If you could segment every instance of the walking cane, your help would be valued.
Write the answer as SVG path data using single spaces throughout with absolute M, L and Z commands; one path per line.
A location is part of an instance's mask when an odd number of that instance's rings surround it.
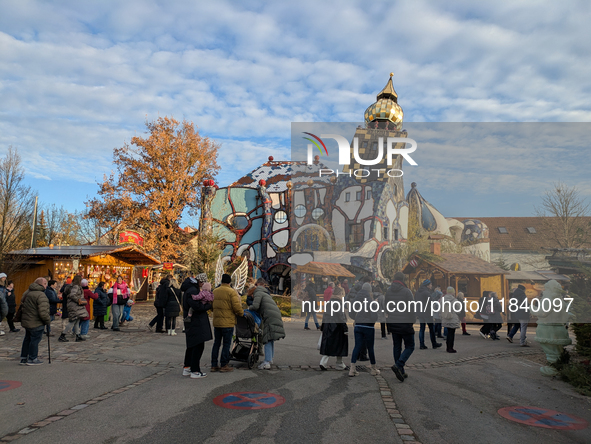
M 49 331 L 47 331 L 48 343 L 48 361 L 50 365 L 51 363 L 51 357 L 50 340 L 50 336 Z

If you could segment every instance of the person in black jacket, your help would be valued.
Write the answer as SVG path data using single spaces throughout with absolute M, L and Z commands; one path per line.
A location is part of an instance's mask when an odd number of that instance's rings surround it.
M 157 315 L 152 319 L 148 325 L 148 329 L 152 330 L 153 326 L 156 325 L 156 333 L 166 333 L 163 329 L 163 324 L 165 316 L 164 312 L 167 302 L 168 296 L 167 292 L 160 291 L 160 285 L 156 291 L 154 306 L 157 311 Z
M 306 315 L 304 330 L 311 330 L 308 326 L 308 322 L 311 315 L 312 315 L 316 326 L 317 330 L 320 330 L 320 328 L 314 307 L 318 310 L 318 299 L 316 295 L 316 288 L 312 282 L 308 282 L 308 283 L 304 290 L 304 301 L 310 301 L 311 309 L 307 311 L 307 317 Z
M 14 293 L 14 285 L 13 281 L 6 281 L 6 300 L 8 308 L 8 312 L 6 315 L 7 322 L 9 326 L 9 332 L 16 332 L 20 331 L 20 328 L 16 328 L 14 324 L 13 319 L 16 313 L 16 301 Z
M 522 307 L 523 302 L 528 300 L 525 291 L 526 287 L 520 284 L 512 294 L 511 299 L 516 299 L 517 305 L 517 310 L 513 310 L 511 314 L 513 319 L 517 319 L 519 323 L 515 323 L 507 336 L 507 340 L 512 343 L 514 336 L 519 328 L 521 330 L 520 337 L 520 345 L 523 347 L 529 347 L 526 335 L 530 316 L 529 310 L 524 306 Z M 510 307 L 512 301 L 510 299 Z
M 98 295 L 98 299 L 94 300 L 93 307 L 93 314 L 95 319 L 94 326 L 95 329 L 108 329 L 104 324 L 106 313 L 107 315 L 107 309 L 111 301 L 107 293 L 104 288 L 105 282 L 100 282 L 96 288 L 94 292 Z
M 166 301 L 164 308 L 165 320 L 165 324 L 168 335 L 176 335 L 175 329 L 176 325 L 176 319 L 180 313 L 180 289 L 176 289 L 173 285 L 173 279 L 172 275 L 168 275 L 163 279 L 161 280 L 157 292 L 157 298 L 159 293 L 162 301 Z
M 404 282 L 404 274 L 401 272 L 397 272 L 391 285 L 388 289 L 385 296 L 388 315 L 388 325 L 389 329 L 392 333 L 394 364 L 392 370 L 401 383 L 406 377 L 404 366 L 412 354 L 415 348 L 415 334 L 413 326 L 416 316 L 414 309 L 409 304 L 413 299 L 412 293 L 407 287 Z M 404 351 L 402 351 L 402 344 L 404 341 Z
M 181 286 L 181 290 L 184 294 L 183 301 L 183 312 L 188 313 L 191 307 L 193 310 L 192 316 L 184 319 L 189 321 L 185 323 L 186 349 L 184 361 L 183 376 L 189 376 L 194 379 L 206 377 L 208 375 L 200 370 L 200 360 L 204 350 L 205 342 L 209 341 L 213 339 L 210 323 L 207 311 L 212 309 L 212 303 L 203 304 L 201 301 L 193 299 L 193 295 L 197 295 L 201 289 L 199 283 L 196 278 L 190 277 L 185 280 Z
M 50 317 L 51 323 L 55 319 L 55 315 L 57 312 L 57 304 L 61 304 L 61 301 L 57 294 L 57 281 L 52 279 L 53 280 L 49 280 L 47 287 L 45 290 L 45 294 L 49 302 L 50 313 Z M 54 334 L 51 334 L 51 324 L 48 324 L 46 330 L 48 336 L 54 336 Z
M 433 317 L 431 314 L 431 302 L 433 301 L 432 292 L 433 287 L 430 279 L 425 279 L 415 295 L 415 301 L 422 303 L 422 310 L 416 314 L 420 322 L 419 341 L 421 350 L 429 348 L 425 344 L 425 329 L 428 325 L 430 339 L 433 350 L 434 349 L 442 346 L 442 344 L 437 342 L 433 321 Z

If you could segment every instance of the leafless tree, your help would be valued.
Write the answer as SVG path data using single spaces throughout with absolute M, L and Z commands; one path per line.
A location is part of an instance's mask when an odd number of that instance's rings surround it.
M 580 194 L 576 186 L 571 187 L 561 182 L 553 183 L 553 188 L 545 192 L 540 206 L 535 208 L 536 215 L 541 218 L 545 233 L 547 233 L 549 247 L 568 248 L 579 248 L 590 245 L 591 239 L 591 229 L 590 204 Z
M 34 192 L 24 184 L 25 173 L 21 163 L 21 158 L 17 150 L 9 145 L 8 151 L 4 157 L 0 158 L 0 267 L 3 272 L 7 272 L 10 264 L 6 263 L 6 254 L 11 251 L 28 248 L 30 244 L 32 231 L 32 215 L 34 208 Z

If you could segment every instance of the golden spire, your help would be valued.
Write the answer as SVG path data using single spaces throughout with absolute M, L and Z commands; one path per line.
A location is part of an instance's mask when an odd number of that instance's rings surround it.
M 377 96 L 377 100 L 379 100 L 383 98 L 388 99 L 390 99 L 397 103 L 397 94 L 393 86 L 392 78 L 394 74 L 390 72 L 390 78 L 387 84 L 383 89 Z

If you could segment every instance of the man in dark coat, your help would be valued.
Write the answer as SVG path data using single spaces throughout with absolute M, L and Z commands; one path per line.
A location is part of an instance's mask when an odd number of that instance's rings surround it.
M 388 289 L 385 296 L 386 305 L 388 313 L 388 328 L 392 334 L 394 362 L 392 369 L 399 381 L 403 382 L 406 376 L 404 369 L 405 364 L 414 351 L 415 345 L 415 334 L 413 326 L 416 318 L 414 307 L 410 302 L 414 302 L 412 293 L 407 287 L 404 282 L 404 274 L 401 272 L 397 272 L 391 285 Z M 404 351 L 402 351 L 402 344 L 404 341 Z
M 150 331 L 156 324 L 156 333 L 167 333 L 163 330 L 163 326 L 165 315 L 164 311 L 168 300 L 168 296 L 167 292 L 161 290 L 162 280 L 160 286 L 157 288 L 154 302 L 154 306 L 157 311 L 157 315 L 152 319 L 148 325 Z
M 311 305 L 311 309 L 307 311 L 307 316 L 306 316 L 304 329 L 309 331 L 308 322 L 311 314 L 316 326 L 317 330 L 320 330 L 320 326 L 317 319 L 316 311 L 314 311 L 314 306 L 318 311 L 318 298 L 317 298 L 315 285 L 310 281 L 307 285 L 304 290 L 304 301 L 309 301 L 311 304 L 305 304 L 306 306 Z
M 21 365 L 39 365 L 44 363 L 38 359 L 38 345 L 42 338 L 45 327 L 51 322 L 49 312 L 49 303 L 45 293 L 48 281 L 44 278 L 40 277 L 35 280 L 35 282 L 30 285 L 28 290 L 24 293 L 21 301 L 22 307 L 22 316 L 21 325 L 25 328 L 26 332 L 21 351 Z
M 525 291 L 526 287 L 520 284 L 514 291 L 510 301 L 509 307 L 511 307 L 511 299 L 515 299 L 517 304 L 517 310 L 510 310 L 513 319 L 517 319 L 519 323 L 515 323 L 507 337 L 507 340 L 512 343 L 514 336 L 519 328 L 521 330 L 520 337 L 520 345 L 523 347 L 529 347 L 526 336 L 528 323 L 529 323 L 530 315 L 529 310 L 523 304 L 525 300 L 527 305 L 527 297 Z
M 415 301 L 420 305 L 417 305 L 417 310 L 422 309 L 416 313 L 420 323 L 419 339 L 420 343 L 420 349 L 425 349 L 429 348 L 425 344 L 425 327 L 428 325 L 431 344 L 434 349 L 442 346 L 441 342 L 437 344 L 433 322 L 433 318 L 431 314 L 432 290 L 432 284 L 430 280 L 425 279 L 415 294 Z
M 48 283 L 47 287 L 45 290 L 45 294 L 49 302 L 50 312 L 50 318 L 52 322 L 55 318 L 55 314 L 57 313 L 57 304 L 61 303 L 61 301 L 57 294 L 56 290 L 57 286 L 57 281 L 52 279 Z M 47 334 L 52 337 L 55 335 L 51 333 L 51 326 L 49 323 L 47 326 Z
M 213 339 L 211 328 L 207 311 L 213 308 L 211 303 L 205 304 L 198 300 L 193 300 L 193 295 L 199 294 L 199 281 L 193 277 L 189 277 L 181 284 L 181 291 L 183 291 L 183 313 L 189 313 L 189 309 L 193 308 L 193 313 L 191 317 L 185 317 L 190 321 L 185 323 L 186 349 L 184 361 L 183 376 L 191 376 L 192 379 L 207 377 L 206 373 L 202 372 L 200 368 L 200 360 L 204 350 L 205 342 L 209 341 Z

